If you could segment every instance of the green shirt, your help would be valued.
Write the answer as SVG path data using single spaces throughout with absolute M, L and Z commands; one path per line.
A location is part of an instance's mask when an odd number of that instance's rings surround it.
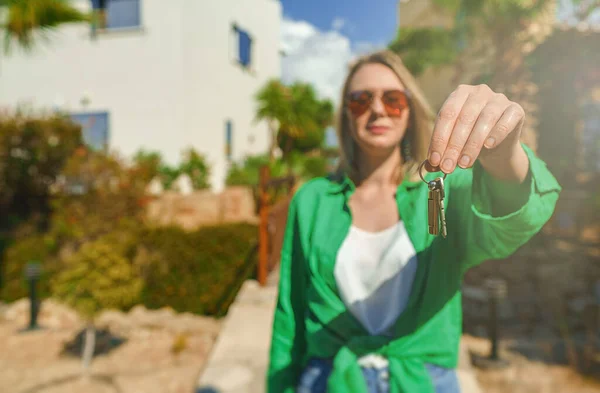
M 380 354 L 389 360 L 391 393 L 433 393 L 433 386 L 424 364 L 430 363 L 449 368 L 456 367 L 462 326 L 461 285 L 464 273 L 470 268 L 486 260 L 507 258 L 541 229 L 553 213 L 561 188 L 544 163 L 524 145 L 529 161 L 529 171 L 525 183 L 517 184 L 500 181 L 485 172 L 478 162 L 469 170 L 458 169 L 446 178 L 446 211 L 448 235 L 446 239 L 428 234 L 427 217 L 428 188 L 424 181 L 402 181 L 396 195 L 398 211 L 417 253 L 418 267 L 407 306 L 393 327 L 394 337 L 371 336 L 346 308 L 339 295 L 333 270 L 337 252 L 353 221 L 347 201 L 356 187 L 347 177 L 314 179 L 302 186 L 294 196 L 290 206 L 280 264 L 279 294 L 274 319 L 267 382 L 269 393 L 289 393 L 294 391 L 307 360 L 312 357 L 333 358 L 333 369 L 328 381 L 328 392 L 359 393 L 368 391 L 357 359 L 368 353 Z

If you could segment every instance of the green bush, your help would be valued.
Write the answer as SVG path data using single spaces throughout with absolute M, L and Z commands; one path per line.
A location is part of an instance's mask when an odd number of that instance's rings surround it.
M 232 224 L 202 228 L 193 232 L 187 232 L 178 227 L 149 228 L 133 221 L 115 225 L 110 233 L 87 238 L 83 242 L 75 232 L 53 232 L 23 236 L 8 247 L 6 254 L 6 284 L 0 293 L 2 300 L 10 302 L 28 295 L 23 274 L 24 265 L 31 260 L 41 261 L 44 274 L 39 284 L 42 297 L 54 296 L 74 307 L 85 316 L 91 317 L 103 307 L 126 309 L 139 302 L 149 308 L 171 307 L 177 311 L 220 316 L 225 314 L 244 280 L 254 276 L 256 268 L 256 252 L 257 227 L 250 224 Z
M 0 229 L 11 229 L 35 214 L 40 214 L 43 221 L 49 213 L 49 205 L 50 189 L 68 159 L 81 144 L 81 127 L 63 115 L 55 114 L 49 115 L 20 110 L 15 113 L 0 112 Z
M 272 178 L 287 176 L 289 172 L 303 180 L 309 180 L 315 177 L 324 176 L 329 172 L 328 158 L 319 154 L 307 154 L 296 151 L 289 154 L 287 161 L 277 160 L 270 162 L 267 156 L 261 155 L 247 157 L 241 164 L 233 163 L 229 169 L 226 180 L 226 184 L 231 186 L 236 185 L 257 186 L 259 182 L 260 167 L 267 165 L 269 166 Z
M 297 153 L 295 153 L 290 156 L 290 166 L 292 164 L 293 172 L 303 180 L 309 180 L 315 177 L 327 176 L 328 171 L 328 159 L 320 155 L 312 155 Z
M 265 165 L 269 166 L 271 173 L 271 177 L 285 176 L 287 173 L 287 166 L 282 160 L 277 160 L 270 162 L 268 155 L 258 155 L 254 156 L 248 156 L 241 164 L 233 163 L 230 167 L 226 179 L 226 184 L 230 186 L 238 185 L 253 186 L 257 186 L 259 182 L 260 168 Z
M 142 300 L 147 307 L 154 308 L 169 306 L 180 312 L 190 312 L 199 314 L 220 315 L 225 313 L 232 300 L 230 294 L 236 292 L 244 279 L 254 272 L 255 260 L 249 259 L 252 269 L 242 270 L 249 257 L 253 258 L 252 252 L 257 236 L 257 227 L 249 224 L 231 224 L 204 228 L 188 233 L 177 227 L 148 229 L 141 239 L 141 248 L 136 262 L 141 268 L 145 283 Z
M 136 227 L 143 220 L 144 192 L 145 184 L 136 177 L 136 168 L 127 167 L 116 157 L 94 152 L 83 152 L 72 157 L 66 165 L 62 173 L 67 178 L 67 183 L 57 193 L 52 201 L 53 213 L 50 223 L 50 232 L 60 243 L 71 242 L 76 249 L 84 242 L 94 240 L 100 236 L 111 233 L 125 226 Z
M 160 180 L 165 189 L 171 189 L 175 180 L 182 174 L 188 175 L 191 180 L 193 188 L 197 190 L 209 188 L 210 186 L 209 182 L 211 170 L 205 156 L 194 149 L 190 148 L 184 152 L 184 156 L 182 162 L 177 166 L 171 166 L 164 163 L 161 156 L 158 152 L 139 151 L 134 157 L 134 169 L 138 177 L 143 180 L 146 184 L 156 177 Z
M 43 296 L 48 295 L 48 279 L 59 270 L 70 255 L 77 253 L 81 246 L 104 236 L 126 238 L 133 237 L 137 239 L 136 231 L 142 224 L 143 211 L 142 206 L 144 185 L 138 181 L 133 171 L 122 164 L 117 158 L 80 149 L 65 164 L 61 171 L 66 181 L 55 184 L 53 197 L 50 203 L 52 213 L 47 220 L 47 225 L 41 228 L 35 216 L 14 228 L 6 240 L 6 247 L 2 264 L 3 281 L 0 297 L 6 301 L 12 301 L 26 295 L 27 291 L 23 277 L 23 268 L 29 260 L 40 260 L 44 274 L 39 284 Z M 135 252 L 130 252 L 129 259 L 133 259 Z
M 128 308 L 137 301 L 152 307 L 170 306 L 177 310 L 203 314 L 222 315 L 227 309 L 241 283 L 254 272 L 255 261 L 245 262 L 256 241 L 257 227 L 248 224 L 232 225 L 204 228 L 190 233 L 178 228 L 149 228 L 144 224 L 144 183 L 137 178 L 139 166 L 126 167 L 117 158 L 98 153 L 81 150 L 70 159 L 61 172 L 66 180 L 55 191 L 52 216 L 42 235 L 38 226 L 32 225 L 13 235 L 13 242 L 7 245 L 5 265 L 6 284 L 0 294 L 5 301 L 12 301 L 26 295 L 22 270 L 29 260 L 40 260 L 46 273 L 40 283 L 43 295 L 56 296 L 91 318 L 102 307 Z M 190 164 L 189 170 L 191 174 L 201 166 Z
M 50 292 L 48 283 L 48 279 L 56 270 L 56 262 L 53 256 L 56 250 L 56 246 L 51 237 L 44 235 L 35 234 L 22 239 L 7 247 L 4 258 L 4 267 L 3 278 L 4 284 L 0 292 L 0 299 L 6 302 L 11 302 L 19 299 L 28 296 L 28 288 L 24 270 L 28 262 L 32 261 L 39 262 L 42 268 L 42 275 L 37 286 L 39 298 L 45 298 L 49 296 Z
M 53 296 L 72 307 L 82 315 L 90 320 L 102 309 L 115 309 L 126 310 L 139 302 L 143 286 L 143 281 L 138 272 L 127 257 L 127 248 L 123 243 L 115 242 L 116 238 L 112 236 L 107 236 L 85 244 L 72 256 L 66 260 L 64 266 L 50 282 Z

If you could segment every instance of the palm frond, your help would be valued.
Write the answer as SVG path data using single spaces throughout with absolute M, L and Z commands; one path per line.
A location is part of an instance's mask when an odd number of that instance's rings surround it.
M 11 43 L 15 40 L 23 49 L 30 50 L 34 47 L 36 33 L 44 34 L 57 28 L 62 25 L 72 23 L 86 22 L 90 20 L 90 16 L 82 12 L 76 8 L 67 0 L 0 0 L 0 6 L 6 6 L 6 21 L 3 27 L 5 31 L 5 51 L 9 52 L 11 48 Z

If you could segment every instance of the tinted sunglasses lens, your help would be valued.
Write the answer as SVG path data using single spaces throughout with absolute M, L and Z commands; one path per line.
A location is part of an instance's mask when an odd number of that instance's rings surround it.
M 369 107 L 371 103 L 372 98 L 372 94 L 367 91 L 360 91 L 358 92 L 353 92 L 349 94 L 348 99 L 348 108 L 353 115 L 358 116 L 366 112 Z
M 408 99 L 405 93 L 398 90 L 388 91 L 383 94 L 382 100 L 389 114 L 399 116 L 404 109 L 408 107 Z

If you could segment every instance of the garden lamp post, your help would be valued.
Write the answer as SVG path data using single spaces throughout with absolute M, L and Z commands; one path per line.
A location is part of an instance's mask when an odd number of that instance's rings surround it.
M 483 368 L 500 368 L 508 366 L 509 362 L 499 356 L 499 350 L 500 322 L 499 312 L 500 306 L 505 299 L 507 294 L 507 286 L 505 281 L 501 279 L 493 278 L 485 281 L 485 285 L 488 295 L 489 314 L 488 315 L 488 331 L 491 347 L 488 357 L 476 357 L 473 362 Z
M 37 323 L 37 318 L 39 311 L 39 302 L 37 294 L 37 283 L 41 275 L 41 264 L 36 261 L 31 261 L 26 264 L 25 270 L 25 275 L 29 285 L 30 311 L 30 319 L 29 326 L 24 330 L 27 331 L 37 330 L 41 328 Z

